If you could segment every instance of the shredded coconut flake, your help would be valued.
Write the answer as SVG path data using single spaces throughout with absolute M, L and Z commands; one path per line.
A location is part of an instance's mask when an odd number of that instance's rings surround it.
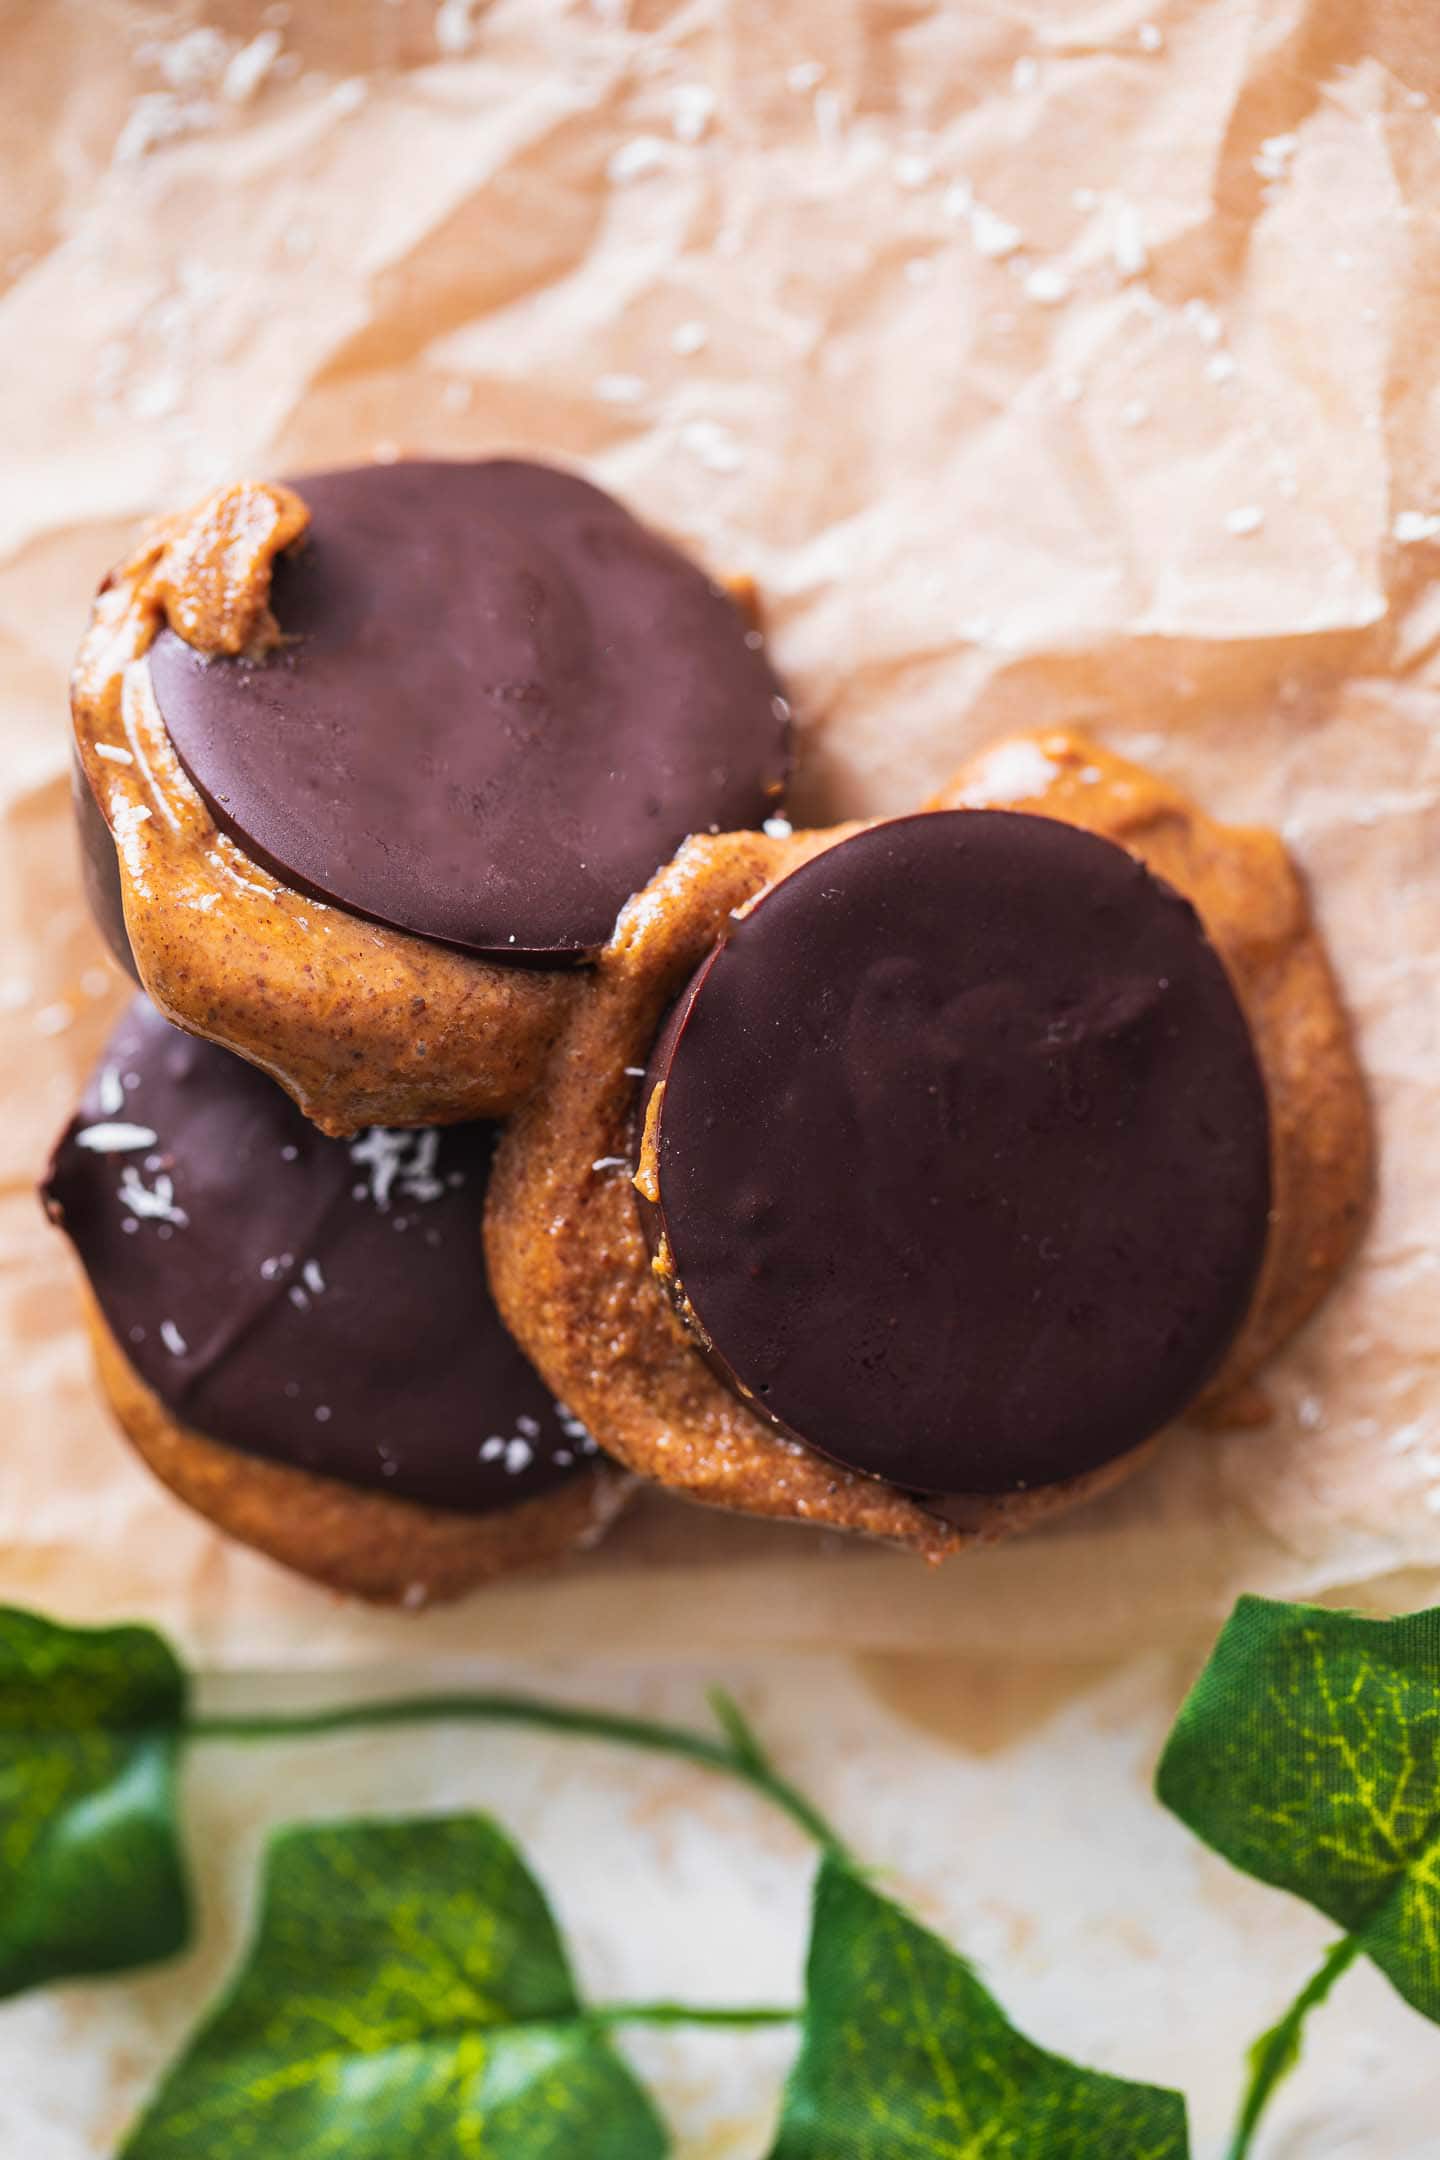
M 131 766 L 135 762 L 132 753 L 122 746 L 100 743 L 95 746 L 95 754 L 103 760 L 124 766 Z
M 789 838 L 793 835 L 794 827 L 789 819 L 779 814 L 766 819 L 763 823 L 762 830 L 766 836 L 775 839 Z
M 75 1144 L 82 1149 L 101 1154 L 121 1153 L 154 1147 L 157 1134 L 149 1127 L 121 1122 L 103 1122 L 78 1130 L 75 1136 Z
M 368 1185 L 353 1188 L 356 1198 L 369 1197 L 381 1212 L 389 1211 L 392 1192 L 423 1204 L 442 1197 L 446 1183 L 435 1174 L 440 1142 L 439 1132 L 433 1128 L 417 1132 L 384 1128 L 371 1128 L 348 1147 L 351 1162 L 368 1173 Z
M 670 339 L 671 348 L 678 355 L 685 357 L 691 356 L 703 350 L 709 341 L 709 333 L 703 322 L 691 320 L 680 324 L 672 331 Z
M 508 1441 L 505 1451 L 505 1468 L 508 1475 L 516 1475 L 528 1468 L 533 1460 L 534 1452 L 529 1440 L 516 1436 Z
M 188 1346 L 180 1331 L 172 1319 L 166 1318 L 160 1322 L 159 1333 L 163 1345 L 172 1356 L 179 1358 L 187 1354 Z
M 121 1203 L 137 1221 L 149 1219 L 184 1227 L 188 1226 L 189 1216 L 176 1204 L 172 1179 L 166 1174 L 156 1175 L 153 1187 L 147 1187 L 134 1165 L 125 1165 L 117 1193 Z
M 305 1285 L 312 1294 L 317 1296 L 323 1294 L 326 1288 L 326 1282 L 319 1262 L 312 1258 L 306 1260 L 302 1268 L 302 1278 Z
M 1394 540 L 1403 545 L 1421 543 L 1440 537 L 1440 515 L 1413 510 L 1399 512 L 1394 519 L 1392 530 Z
M 1035 744 L 1028 742 L 998 745 L 984 760 L 965 790 L 964 803 L 973 807 L 1043 795 L 1060 768 Z
M 125 1093 L 123 1083 L 116 1068 L 106 1066 L 100 1073 L 97 1088 L 97 1095 L 100 1109 L 104 1116 L 113 1117 L 124 1107 Z
M 1264 524 L 1264 512 L 1262 506 L 1251 504 L 1236 507 L 1227 514 L 1224 522 L 1226 531 L 1233 536 L 1242 537 L 1256 534 Z

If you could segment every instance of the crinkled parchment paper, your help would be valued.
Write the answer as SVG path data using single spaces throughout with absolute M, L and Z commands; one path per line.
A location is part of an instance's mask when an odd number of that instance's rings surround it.
M 1416 1602 L 1440 1556 L 1440 1001 L 1440 414 L 1432 384 L 1440 333 L 1440 40 L 1429 8 L 1370 0 L 506 0 L 168 8 L 132 0 L 10 0 L 0 11 L 7 175 L 0 193 L 0 730 L 0 1023 L 4 1029 L 0 1292 L 7 1425 L 0 1460 L 0 1595 L 78 1614 L 151 1613 L 216 1663 L 405 1657 L 470 1647 L 1010 1649 L 1075 1653 L 1194 1631 L 1242 1588 L 1317 1594 L 1355 1585 Z M 722 569 L 751 571 L 803 721 L 801 805 L 810 816 L 904 809 L 972 748 L 1016 724 L 1079 723 L 1181 781 L 1222 814 L 1280 825 L 1310 876 L 1359 1029 L 1382 1131 L 1383 1191 L 1362 1262 L 1274 1375 L 1271 1425 L 1225 1438 L 1183 1433 L 1122 1493 L 1052 1531 L 942 1570 L 648 1501 L 593 1560 L 417 1621 L 347 1609 L 216 1538 L 150 1482 L 112 1435 L 89 1378 L 66 1253 L 29 1189 L 119 998 L 82 914 L 67 825 L 65 674 L 93 585 L 139 516 L 226 479 L 387 453 L 528 450 L 579 463 Z

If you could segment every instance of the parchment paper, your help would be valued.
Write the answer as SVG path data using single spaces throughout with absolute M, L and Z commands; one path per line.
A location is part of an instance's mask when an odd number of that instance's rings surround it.
M 119 0 L 0 4 L 7 174 L 0 190 L 4 458 L 0 502 L 0 1014 L 6 1115 L 0 1135 L 0 1327 L 8 1418 L 0 1465 L 0 1595 L 79 1615 L 152 1614 L 213 1662 L 381 1660 L 454 1650 L 985 1649 L 1074 1654 L 1194 1632 L 1243 1588 L 1419 1601 L 1440 1558 L 1440 1066 L 1440 412 L 1431 383 L 1440 330 L 1440 41 L 1428 10 L 1381 0 L 1055 0 L 948 6 L 916 0 L 515 0 L 192 10 Z M 83 917 L 67 824 L 65 674 L 93 586 L 139 516 L 225 479 L 407 450 L 471 454 L 509 447 L 578 463 L 722 569 L 751 571 L 803 722 L 801 809 L 810 816 L 905 808 L 971 749 L 1014 725 L 1077 722 L 1183 782 L 1222 815 L 1279 823 L 1309 875 L 1359 1029 L 1382 1132 L 1383 1189 L 1362 1262 L 1273 1375 L 1271 1425 L 1227 1438 L 1182 1433 L 1124 1492 L 1047 1533 L 943 1569 L 649 1501 L 594 1559 L 417 1620 L 349 1609 L 217 1538 L 152 1484 L 114 1436 L 90 1382 L 67 1255 L 29 1190 L 121 996 Z

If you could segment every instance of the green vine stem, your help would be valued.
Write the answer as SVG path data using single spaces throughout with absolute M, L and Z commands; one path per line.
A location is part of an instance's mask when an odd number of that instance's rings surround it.
M 705 2026 L 721 2028 L 752 2028 L 786 2026 L 797 2023 L 803 2013 L 797 2009 L 757 2007 L 696 2006 L 670 2001 L 651 2003 L 607 2005 L 585 2011 L 586 2022 L 607 2029 L 619 2026 L 641 2025 L 655 2027 L 678 2026 Z
M 780 1775 L 735 1702 L 719 1691 L 709 1698 L 725 1735 L 721 1738 L 661 1722 L 509 1693 L 444 1694 L 398 1698 L 295 1713 L 191 1717 L 185 1736 L 195 1742 L 289 1741 L 406 1724 L 449 1722 L 479 1722 L 529 1727 L 579 1738 L 597 1739 L 677 1757 L 744 1782 L 782 1812 L 825 1852 L 854 1864 L 842 1840 L 808 1799 Z
M 1300 2059 L 1303 2025 L 1310 2012 L 1324 2001 L 1339 1978 L 1361 1953 L 1362 1946 L 1358 1939 L 1348 1935 L 1340 1939 L 1279 2022 L 1262 2035 L 1250 2051 L 1250 2078 L 1226 2160 L 1247 2160 L 1263 2114 L 1273 2094 Z

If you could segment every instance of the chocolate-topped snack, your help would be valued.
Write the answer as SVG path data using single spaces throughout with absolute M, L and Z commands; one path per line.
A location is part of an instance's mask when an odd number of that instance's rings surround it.
M 196 1446 L 228 1457 L 234 1481 L 271 1464 L 307 1476 L 290 1496 L 302 1529 L 307 1486 L 332 1483 L 335 1498 L 393 1512 L 400 1594 L 427 1582 L 425 1526 L 443 1510 L 474 1544 L 476 1530 L 492 1545 L 509 1517 L 524 1519 L 523 1556 L 557 1500 L 552 1526 L 562 1547 L 596 1521 L 597 1483 L 610 1478 L 586 1432 L 551 1396 L 505 1331 L 488 1297 L 478 1227 L 495 1135 L 485 1124 L 406 1132 L 375 1128 L 349 1143 L 321 1136 L 275 1084 L 247 1064 L 172 1028 L 140 997 L 124 1014 L 55 1153 L 42 1191 L 47 1210 L 75 1245 L 104 1334 L 155 1411 Z
M 79 758 L 99 815 L 81 821 L 91 891 L 102 898 L 111 943 L 130 949 L 141 982 L 168 1017 L 271 1071 L 325 1130 L 450 1121 L 507 1112 L 529 1087 L 576 991 L 572 966 L 604 944 L 620 908 L 691 831 L 759 825 L 778 802 L 788 762 L 788 709 L 747 615 L 703 571 L 609 497 L 576 476 L 522 461 L 384 463 L 278 485 L 234 485 L 157 530 L 105 585 L 79 660 L 73 697 Z
M 1245 1016 L 1191 905 L 1118 846 L 1045 818 L 973 809 L 878 824 L 790 873 L 733 924 L 683 996 L 651 1062 L 640 1185 L 663 1276 L 718 1369 L 758 1412 L 845 1465 L 927 1494 L 999 1492 L 1065 1480 L 1127 1452 L 1184 1408 L 1210 1376 L 1247 1310 L 1264 1249 L 1270 1192 L 1266 1099 Z
M 304 542 L 275 565 L 269 604 L 283 641 L 260 657 L 208 658 L 166 628 L 148 657 L 159 710 L 182 763 L 225 830 L 277 876 L 373 920 L 497 957 L 576 957 L 603 944 L 623 903 L 692 830 L 758 825 L 779 797 L 786 768 L 786 725 L 778 686 L 739 609 L 699 569 L 607 495 L 573 475 L 535 464 L 503 460 L 479 463 L 401 462 L 307 476 L 295 484 L 311 515 Z
M 1299 877 L 1273 832 L 1219 824 L 1172 784 L 1089 739 L 1055 728 L 995 744 L 961 769 L 927 816 L 871 828 L 694 838 L 624 913 L 538 1089 L 503 1134 L 487 1194 L 485 1248 L 497 1307 L 547 1382 L 625 1466 L 707 1504 L 899 1542 L 929 1559 L 1024 1530 L 1110 1488 L 1164 1444 L 1154 1428 L 1183 1406 L 1187 1422 L 1263 1421 L 1262 1369 L 1323 1298 L 1360 1235 L 1372 1183 L 1372 1133 L 1350 1029 Z

